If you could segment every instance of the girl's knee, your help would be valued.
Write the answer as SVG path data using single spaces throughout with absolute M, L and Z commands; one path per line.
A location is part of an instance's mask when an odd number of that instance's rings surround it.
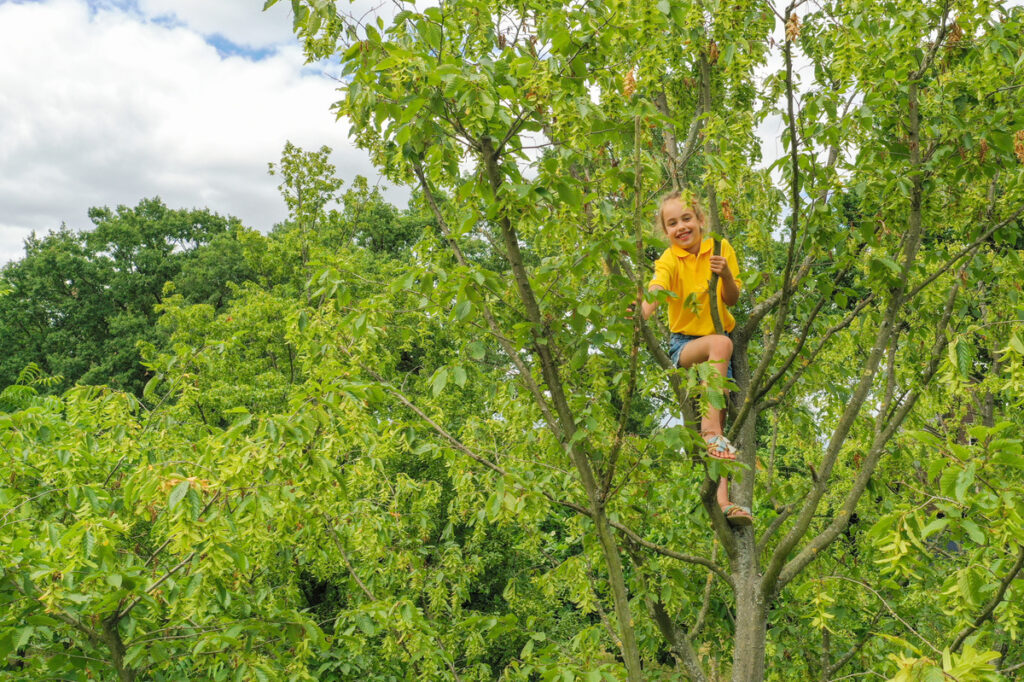
M 716 334 L 709 337 L 711 343 L 709 356 L 713 359 L 725 359 L 730 358 L 733 350 L 733 344 L 732 340 L 729 336 Z

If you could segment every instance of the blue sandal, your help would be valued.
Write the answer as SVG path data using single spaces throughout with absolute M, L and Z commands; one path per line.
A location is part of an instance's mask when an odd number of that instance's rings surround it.
M 724 435 L 718 434 L 716 435 L 705 435 L 704 438 L 706 442 L 707 452 L 710 457 L 716 459 L 726 461 L 735 461 L 737 450 Z
M 731 503 L 723 508 L 722 511 L 730 525 L 737 526 L 749 526 L 753 523 L 751 509 L 735 504 Z

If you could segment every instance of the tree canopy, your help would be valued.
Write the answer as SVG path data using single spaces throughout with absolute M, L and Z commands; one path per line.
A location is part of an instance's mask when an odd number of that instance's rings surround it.
M 170 209 L 158 198 L 142 200 L 137 207 L 93 208 L 88 212 L 94 228 L 75 233 L 65 227 L 41 237 L 33 235 L 26 241 L 24 258 L 5 265 L 0 275 L 12 293 L 0 301 L 0 386 L 14 385 L 22 369 L 33 363 L 49 374 L 62 377 L 55 387 L 64 389 L 74 383 L 99 384 L 138 393 L 147 380 L 135 345 L 140 341 L 153 342 L 159 339 L 156 330 L 157 306 L 163 301 L 164 287 L 171 282 L 191 303 L 208 302 L 221 307 L 228 296 L 228 282 L 242 282 L 251 275 L 238 247 L 239 222 L 205 210 Z

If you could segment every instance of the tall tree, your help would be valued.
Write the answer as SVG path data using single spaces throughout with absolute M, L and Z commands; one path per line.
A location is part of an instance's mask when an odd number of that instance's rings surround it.
M 691 678 L 704 679 L 695 631 L 650 585 L 664 579 L 670 562 L 707 567 L 728 586 L 735 615 L 731 676 L 744 682 L 764 678 L 770 610 L 847 528 L 876 470 L 941 367 L 962 288 L 952 272 L 989 243 L 1016 237 L 1024 201 L 1012 133 L 1021 129 L 1021 9 L 993 3 L 859 2 L 824 6 L 801 17 L 792 5 L 603 2 L 561 6 L 465 0 L 362 23 L 339 12 L 333 3 L 293 1 L 295 24 L 311 58 L 340 57 L 346 78 L 339 110 L 349 118 L 357 141 L 392 178 L 414 180 L 432 206 L 452 197 L 435 215 L 454 260 L 411 265 L 408 282 L 433 291 L 439 314 L 453 301 L 461 312 L 454 323 L 485 331 L 509 361 L 522 404 L 494 409 L 506 419 L 526 410 L 547 430 L 546 466 L 572 466 L 573 486 L 544 492 L 556 503 L 580 513 L 599 548 L 602 581 L 616 625 L 612 635 L 630 680 L 639 680 L 654 663 L 639 612 L 646 613 Z M 694 555 L 683 555 L 671 539 L 680 527 L 698 539 L 693 524 L 659 522 L 637 474 L 664 435 L 644 436 L 634 450 L 624 425 L 635 396 L 656 382 L 639 358 L 643 344 L 667 367 L 655 333 L 622 312 L 647 281 L 643 236 L 652 201 L 665 187 L 692 184 L 710 198 L 711 226 L 739 243 L 750 271 L 742 321 L 734 336 L 737 397 L 730 433 L 741 447 L 740 503 L 753 504 L 760 523 L 753 529 L 730 529 L 713 500 L 718 467 L 709 465 L 700 496 L 723 554 L 717 561 L 693 539 Z M 759 504 L 753 468 L 764 443 L 757 424 L 803 413 L 797 434 L 784 430 L 809 473 L 776 490 L 777 512 Z M 783 118 L 785 156 L 770 160 L 785 191 L 774 191 L 768 173 L 754 170 L 761 158 L 756 126 L 772 113 Z M 462 254 L 467 235 L 483 233 L 503 256 L 509 279 L 496 279 Z M 862 217 L 855 229 L 832 208 L 837 195 L 852 192 Z M 438 422 L 435 430 L 468 456 L 471 448 Z M 855 468 L 845 461 L 851 452 L 861 453 Z M 502 471 L 502 456 L 486 465 Z M 800 76 L 796 60 L 810 64 Z

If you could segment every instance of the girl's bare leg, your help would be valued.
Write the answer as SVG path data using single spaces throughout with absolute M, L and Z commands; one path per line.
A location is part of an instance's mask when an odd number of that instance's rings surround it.
M 717 499 L 719 506 L 723 509 L 728 506 L 731 502 L 728 496 L 728 479 L 724 477 L 720 479 L 717 491 Z
M 727 335 L 708 335 L 688 342 L 679 354 L 678 363 L 680 367 L 687 368 L 702 362 L 709 361 L 722 377 L 726 377 L 733 346 L 732 341 Z M 709 406 L 701 422 L 701 435 L 722 435 L 724 431 L 724 410 Z M 722 477 L 717 490 L 717 500 L 720 507 L 724 509 L 732 504 L 728 496 L 728 480 Z
M 727 374 L 728 366 L 733 348 L 732 340 L 728 336 L 720 335 L 709 335 L 693 340 L 686 344 L 679 355 L 678 363 L 680 367 L 688 368 L 705 361 L 711 362 L 713 367 L 724 378 Z M 709 405 L 705 415 L 701 422 L 701 434 L 719 435 L 723 434 L 724 416 L 724 410 Z

